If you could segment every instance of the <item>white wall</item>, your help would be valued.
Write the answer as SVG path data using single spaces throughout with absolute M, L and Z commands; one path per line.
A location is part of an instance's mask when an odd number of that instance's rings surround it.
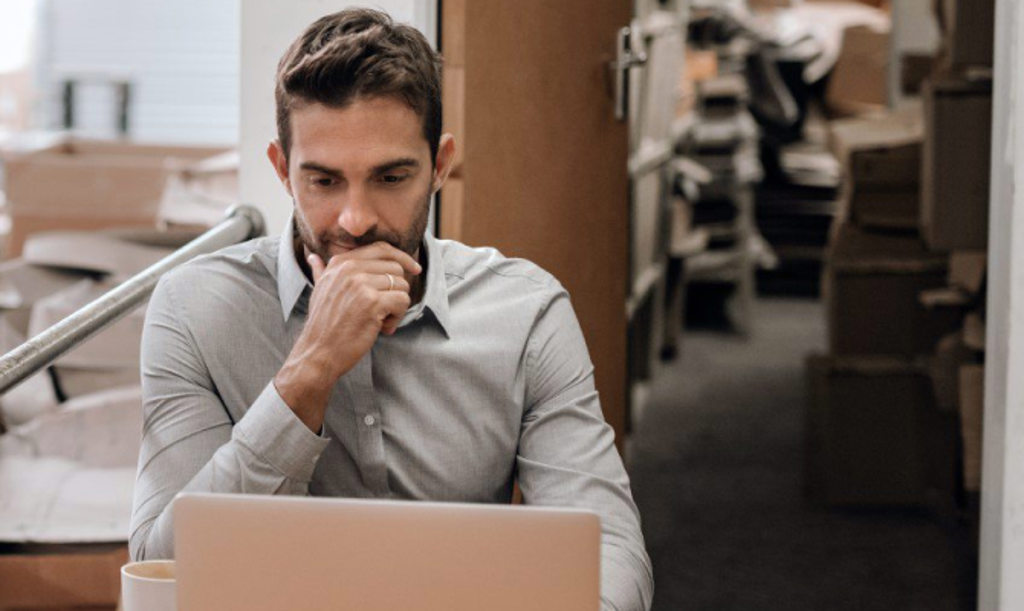
M 351 5 L 371 6 L 385 10 L 396 20 L 411 24 L 421 30 L 436 47 L 436 0 L 392 0 L 364 3 L 335 0 L 243 0 L 241 15 L 241 44 L 240 171 L 241 200 L 259 208 L 265 216 L 269 235 L 278 233 L 287 220 L 292 204 L 265 156 L 266 145 L 276 137 L 273 91 L 276 66 L 285 49 L 308 25 L 321 16 Z
M 130 136 L 136 140 L 234 145 L 238 136 L 238 0 L 45 0 L 42 6 L 38 54 L 40 86 L 44 96 L 41 105 L 42 127 L 60 127 L 62 122 L 60 79 L 86 76 L 124 78 L 133 83 L 130 111 Z M 113 89 L 101 84 L 86 84 L 77 92 L 76 127 L 87 133 L 106 136 L 114 135 L 116 107 Z
M 979 609 L 986 611 L 1024 609 L 1024 502 L 1024 375 L 1024 270 L 1024 194 L 1015 188 L 1024 182 L 1024 138 L 1020 138 L 1019 126 L 1024 122 L 1024 80 L 1020 72 L 1024 65 L 1024 14 L 1017 0 L 997 0 L 992 180 L 991 203 L 984 432 L 980 554 Z

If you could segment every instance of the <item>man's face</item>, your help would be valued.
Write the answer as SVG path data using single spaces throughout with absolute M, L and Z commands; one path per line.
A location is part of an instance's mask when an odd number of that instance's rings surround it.
M 423 135 L 421 118 L 402 101 L 387 96 L 355 100 L 343 108 L 332 108 L 319 104 L 307 104 L 291 112 L 291 151 L 286 161 L 276 142 L 268 151 L 282 181 L 294 201 L 296 226 L 307 251 L 318 254 L 325 263 L 334 255 L 379 241 L 385 241 L 413 256 L 417 253 L 427 222 L 431 193 L 440 187 L 447 172 L 447 160 L 440 150 L 437 158 L 446 166 L 435 169 L 430 158 L 430 148 Z

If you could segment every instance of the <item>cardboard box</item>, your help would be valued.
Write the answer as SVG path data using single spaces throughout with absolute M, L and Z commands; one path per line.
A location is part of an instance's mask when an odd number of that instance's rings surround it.
M 960 398 L 959 409 L 962 451 L 963 485 L 967 492 L 979 492 L 981 487 L 983 423 L 984 417 L 984 365 L 965 365 L 959 371 Z
M 920 210 L 920 192 L 916 190 L 885 192 L 886 191 L 863 191 L 854 187 L 846 199 L 842 199 L 840 205 L 840 213 L 851 222 L 862 228 L 887 231 L 916 232 L 919 224 Z
M 923 131 L 923 122 L 920 112 L 908 110 L 875 117 L 835 120 L 830 124 L 830 145 L 843 170 L 843 217 L 862 227 L 871 228 L 912 230 L 917 228 L 920 214 L 920 183 Z
M 26 236 L 41 230 L 72 229 L 90 230 L 105 227 L 155 224 L 159 206 L 167 178 L 175 169 L 200 159 L 225 152 L 224 148 L 147 145 L 116 141 L 97 141 L 69 139 L 60 144 L 26 154 L 7 156 L 4 160 L 6 194 L 11 209 L 12 227 L 6 258 L 19 256 Z
M 922 233 L 930 249 L 943 251 L 958 250 L 983 250 L 987 247 L 992 123 L 992 79 L 970 80 L 945 76 L 939 80 L 925 82 L 923 89 L 925 116 L 925 143 L 923 151 L 921 219 Z
M 832 112 L 842 115 L 852 115 L 884 109 L 888 102 L 888 82 L 890 31 L 877 29 L 869 26 L 859 25 L 847 28 L 844 32 L 841 52 L 828 80 L 825 96 L 827 106 Z
M 127 279 L 173 253 L 174 248 L 166 246 L 154 246 L 129 237 L 122 236 L 107 230 L 93 232 L 75 231 L 46 231 L 31 236 L 24 243 L 23 258 L 32 264 L 58 269 L 73 270 L 111 276 L 116 279 Z M 161 234 L 152 231 L 154 239 Z
M 942 34 L 942 54 L 944 63 L 951 68 L 964 68 L 974 66 L 992 66 L 994 57 L 995 19 L 995 0 L 938 0 L 935 4 Z
M 966 315 L 963 320 L 963 336 L 965 345 L 971 349 L 983 353 L 986 349 L 986 341 L 987 337 L 986 328 L 986 324 L 980 312 L 974 311 Z
M 980 363 L 981 355 L 968 347 L 964 342 L 962 331 L 957 331 L 943 338 L 937 346 L 935 355 L 929 360 L 929 369 L 936 400 L 936 406 L 940 411 L 951 412 L 956 412 L 961 402 L 960 370 L 966 365 Z
M 55 384 L 67 399 L 72 399 L 111 389 L 141 384 L 139 367 L 115 368 L 98 369 L 94 368 L 83 368 L 61 365 L 54 365 Z
M 950 263 L 949 282 L 950 286 L 960 289 L 972 296 L 979 294 L 984 286 L 987 270 L 987 251 L 955 251 L 950 254 Z
M 944 255 L 927 252 L 918 238 L 904 235 L 868 233 L 850 225 L 842 225 L 828 250 L 825 283 L 825 294 L 831 353 L 837 356 L 888 354 L 910 356 L 932 353 L 940 338 L 958 328 L 961 317 L 947 310 L 930 311 L 921 303 L 920 294 L 929 289 L 946 286 L 948 261 Z
M 911 53 L 904 53 L 901 58 L 900 67 L 900 89 L 902 94 L 906 96 L 916 96 L 920 94 L 922 84 L 936 69 L 936 58 L 933 54 Z
M 57 359 L 54 363 L 73 368 L 90 370 L 139 369 L 140 344 L 146 308 L 142 305 L 134 309 Z M 29 335 L 34 336 L 50 328 L 116 287 L 117 283 L 85 279 L 77 283 L 40 300 L 34 305 L 30 320 Z
M 921 146 L 924 135 L 923 110 L 915 105 L 898 111 L 865 117 L 839 119 L 829 122 L 829 146 L 843 165 L 845 175 L 863 188 L 878 190 L 903 190 L 920 185 L 920 174 Z
M 112 610 L 118 603 L 120 591 L 120 568 L 130 558 L 125 544 L 83 545 L 0 545 L 0 605 L 0 609 L 107 608 Z
M 809 497 L 829 505 L 947 505 L 952 502 L 955 480 L 955 450 L 956 428 L 955 415 L 935 411 L 931 387 L 924 366 L 903 360 L 882 358 L 839 359 L 827 357 L 811 357 L 807 362 L 809 389 L 806 437 L 806 481 Z
M 11 327 L 23 336 L 27 335 L 31 308 L 40 299 L 73 285 L 83 279 L 83 274 L 75 272 L 34 265 L 22 259 L 14 259 L 0 263 L 0 314 Z
M 0 348 L 4 354 L 22 344 L 28 336 L 31 311 L 37 302 L 82 280 L 83 275 L 33 265 L 18 259 L 0 263 Z M 56 410 L 59 406 L 59 398 L 48 371 L 40 371 L 6 392 L 0 399 L 0 431 L 5 426 L 13 426 L 30 420 L 38 415 Z
M 158 223 L 162 226 L 208 228 L 223 220 L 228 209 L 240 202 L 239 171 L 239 156 L 236 150 L 205 159 L 173 172 L 167 179 L 158 210 Z

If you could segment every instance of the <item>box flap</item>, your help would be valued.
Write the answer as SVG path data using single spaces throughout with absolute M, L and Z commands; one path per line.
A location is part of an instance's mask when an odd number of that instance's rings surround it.
M 830 263 L 835 271 L 840 272 L 849 271 L 867 273 L 875 272 L 890 273 L 916 273 L 948 270 L 948 261 L 945 255 L 927 251 L 921 239 L 914 235 L 874 232 L 866 232 L 852 225 L 843 224 L 830 247 L 829 256 Z

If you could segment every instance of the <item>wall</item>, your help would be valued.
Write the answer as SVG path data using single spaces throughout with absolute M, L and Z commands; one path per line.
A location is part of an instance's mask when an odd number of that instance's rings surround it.
M 238 0 L 177 0 L 171 3 L 160 0 L 43 0 L 38 55 L 41 98 L 39 126 L 53 128 L 62 126 L 60 81 L 65 77 L 120 78 L 133 82 L 130 110 L 131 137 L 140 140 L 234 145 L 238 136 Z M 76 126 L 96 135 L 112 136 L 115 130 L 116 104 L 113 88 L 97 83 L 85 83 L 77 93 Z
M 997 0 L 992 181 L 991 189 L 986 371 L 980 554 L 979 610 L 1023 609 L 1024 606 L 1024 522 L 1024 376 L 1019 375 L 1024 367 L 1024 203 L 1024 195 L 1015 188 L 1024 181 L 1024 139 L 1018 138 L 1019 126 L 1024 120 L 1024 80 L 1019 72 L 1024 66 L 1024 12 L 1016 0 Z

